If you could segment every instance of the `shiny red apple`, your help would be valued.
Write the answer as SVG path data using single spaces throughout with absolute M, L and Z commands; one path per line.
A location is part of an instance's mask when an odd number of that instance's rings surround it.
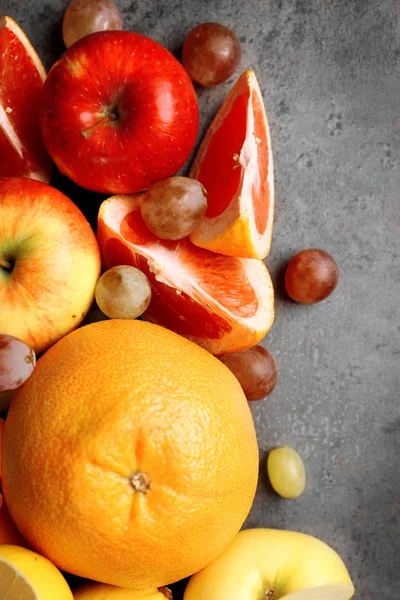
M 194 145 L 198 128 L 198 110 L 196 94 L 188 75 L 179 62 L 163 47 L 147 37 L 128 31 L 105 31 L 86 36 L 69 48 L 51 70 L 45 82 L 40 120 L 42 134 L 47 149 L 60 171 L 84 188 L 105 193 L 131 193 L 143 190 L 156 181 L 176 173 L 188 157 Z

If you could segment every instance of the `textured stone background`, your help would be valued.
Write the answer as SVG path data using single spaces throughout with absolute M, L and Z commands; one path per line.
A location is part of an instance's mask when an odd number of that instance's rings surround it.
M 265 343 L 279 361 L 280 384 L 268 400 L 251 405 L 259 436 L 261 473 L 258 492 L 246 526 L 272 526 L 299 530 L 316 535 L 335 547 L 348 565 L 357 588 L 356 599 L 393 600 L 399 596 L 400 405 L 399 401 L 400 315 L 400 209 L 399 194 L 400 108 L 400 6 L 396 0 L 187 0 L 132 1 L 118 0 L 127 28 L 149 35 L 177 54 L 187 32 L 200 21 L 215 20 L 232 27 L 240 37 L 244 51 L 242 67 L 254 67 L 262 87 L 271 125 L 276 171 L 276 215 L 273 245 L 267 262 L 276 284 L 276 322 Z M 332 253 L 341 268 L 340 286 L 331 298 L 315 307 L 298 306 L 285 298 L 282 288 L 282 269 L 293 253 L 308 247 L 320 247 Z M 0 0 L 0 12 L 13 16 L 28 34 L 48 68 L 63 51 L 60 26 L 67 0 Z M 305 460 L 309 482 L 305 494 L 296 501 L 281 500 L 270 492 L 265 477 L 265 458 L 269 449 L 280 444 L 294 445 Z M 99 198 L 79 189 L 58 174 L 54 183 L 71 196 L 95 224 Z M 232 83 L 199 92 L 203 131 Z

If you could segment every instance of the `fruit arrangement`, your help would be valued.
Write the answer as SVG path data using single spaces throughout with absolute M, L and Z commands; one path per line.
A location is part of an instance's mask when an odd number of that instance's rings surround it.
M 155 40 L 123 29 L 122 15 L 110 0 L 72 0 L 63 18 L 63 37 L 67 49 L 47 75 L 35 51 L 18 25 L 9 16 L 0 19 L 0 61 L 6 84 L 0 87 L 0 258 L 0 409 L 6 421 L 0 420 L 0 592 L 9 600 L 158 600 L 174 598 L 169 585 L 190 576 L 184 600 L 300 599 L 349 600 L 355 591 L 349 575 L 337 553 L 321 541 L 301 533 L 264 529 L 240 531 L 252 505 L 258 481 L 259 457 L 256 434 L 248 403 L 270 395 L 278 382 L 278 361 L 261 343 L 274 321 L 274 289 L 264 260 L 271 246 L 274 204 L 273 156 L 268 122 L 255 71 L 247 70 L 239 76 L 203 138 L 188 176 L 176 175 L 194 149 L 199 121 L 195 84 L 210 88 L 235 75 L 241 61 L 241 45 L 235 33 L 221 23 L 200 23 L 183 42 L 182 64 Z M 338 282 L 338 267 L 333 257 L 321 249 L 307 249 L 293 257 L 285 273 L 287 296 L 306 305 L 321 301 L 332 293 Z M 307 478 L 303 461 L 294 448 L 284 447 L 271 450 L 265 467 L 273 490 L 283 498 L 296 498 L 304 492 Z M 107 194 L 99 209 L 97 235 L 74 203 L 50 184 L 53 165 L 82 188 Z M 69 574 L 89 580 L 69 589 Z M 25 95 L 14 93 L 23 78 Z

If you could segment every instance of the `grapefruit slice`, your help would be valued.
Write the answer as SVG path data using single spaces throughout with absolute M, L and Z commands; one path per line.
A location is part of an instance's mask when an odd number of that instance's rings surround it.
M 269 128 L 260 89 L 254 71 L 248 70 L 243 73 L 228 95 L 208 130 L 201 144 L 189 175 L 202 183 L 208 194 L 208 208 L 205 218 L 190 238 L 194 244 L 203 248 L 231 256 L 264 259 L 270 248 L 273 224 L 274 194 L 273 161 Z
M 152 284 L 152 300 L 145 314 L 146 318 L 190 339 L 214 354 L 218 354 L 247 348 L 257 344 L 270 328 L 274 318 L 272 282 L 263 261 L 223 256 L 194 246 L 188 238 L 175 242 L 160 240 L 149 231 L 141 216 L 140 206 L 142 194 L 114 196 L 102 203 L 99 213 L 98 240 L 106 268 L 123 264 L 135 266 L 146 274 Z
M 9 17 L 0 17 L 0 175 L 5 176 L 26 177 L 36 179 L 48 183 L 51 177 L 52 165 L 43 144 L 39 127 L 38 112 L 41 99 L 41 92 L 46 75 L 45 69 L 30 42 L 18 25 Z

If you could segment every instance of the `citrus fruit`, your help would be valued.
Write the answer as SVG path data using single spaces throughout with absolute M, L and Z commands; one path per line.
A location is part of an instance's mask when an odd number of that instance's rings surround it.
M 5 423 L 4 419 L 0 418 L 0 482 L 1 480 L 1 471 L 2 447 L 3 439 L 4 427 Z
M 165 595 L 162 589 L 150 592 L 145 592 L 98 583 L 89 583 L 78 588 L 74 593 L 74 600 L 166 600 L 173 597 L 165 589 Z
M 0 175 L 7 176 L 22 176 L 49 182 L 52 171 L 52 164 L 48 156 L 41 138 L 38 117 L 38 111 L 41 100 L 41 93 L 46 74 L 45 70 L 37 54 L 24 33 L 13 19 L 6 16 L 0 18 L 0 61 L 1 65 L 0 92 Z
M 26 543 L 12 521 L 4 501 L 3 497 L 0 492 L 0 545 L 7 544 L 26 545 Z M 1 452 L 4 427 L 4 420 L 0 418 L 0 466 L 1 464 Z M 0 482 L 1 480 L 1 470 L 0 472 Z
M 72 593 L 59 570 L 48 560 L 42 556 L 28 549 L 12 545 L 0 545 L 0 586 L 1 598 L 9 600 L 73 600 Z
M 249 512 L 256 489 L 258 469 L 258 448 L 251 414 L 240 385 L 232 374 L 220 361 L 198 346 L 166 329 L 147 322 L 128 320 L 109 320 L 84 326 L 63 338 L 41 357 L 32 376 L 15 394 L 6 421 L 3 446 L 3 491 L 12 518 L 29 543 L 65 571 L 102 582 L 134 589 L 151 590 L 183 578 L 205 566 L 232 540 Z
M 200 247 L 231 256 L 258 258 L 264 258 L 268 253 L 271 241 L 273 222 L 274 196 L 273 161 L 269 128 L 261 93 L 254 71 L 248 70 L 242 74 L 224 102 L 209 128 L 201 144 L 189 175 L 204 186 L 208 195 L 208 206 L 205 218 L 191 236 L 192 242 Z
M 0 493 L 0 546 L 4 544 L 14 544 L 20 546 L 26 546 L 26 542 L 17 529 L 12 521 L 4 501 Z
M 264 336 L 271 326 L 274 318 L 272 283 L 265 265 L 260 260 L 235 258 L 217 254 L 194 246 L 188 238 L 178 241 L 164 241 L 159 239 L 148 230 L 141 216 L 141 195 L 112 196 L 102 204 L 99 214 L 98 239 L 104 262 L 108 268 L 123 264 L 135 266 L 146 274 L 152 286 L 152 300 L 145 314 L 148 319 L 192 340 L 214 354 L 229 352 L 253 346 Z

